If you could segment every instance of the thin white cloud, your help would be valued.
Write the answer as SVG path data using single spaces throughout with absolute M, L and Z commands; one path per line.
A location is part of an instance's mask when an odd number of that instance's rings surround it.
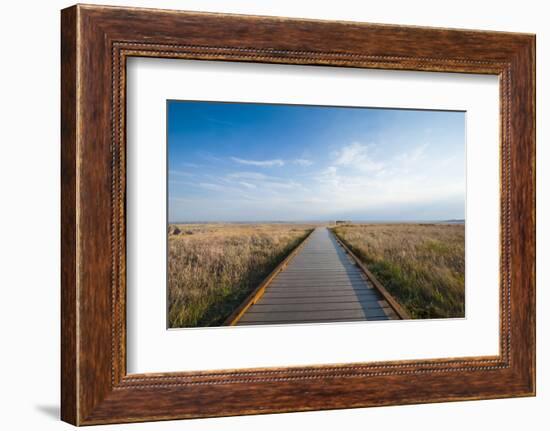
M 217 163 L 225 161 L 223 159 L 212 154 L 207 152 L 200 152 L 196 154 L 202 159 L 209 163 Z M 204 166 L 202 165 L 196 165 L 199 166 Z
M 203 188 L 208 190 L 215 191 L 227 191 L 230 190 L 226 187 L 225 186 L 213 183 L 199 183 L 198 185 Z
M 412 171 L 417 170 L 421 163 L 426 157 L 426 149 L 430 146 L 426 143 L 419 145 L 409 151 L 404 152 L 400 154 L 395 157 L 392 163 L 394 170 L 396 170 L 402 174 L 407 174 Z
M 238 186 L 242 189 L 243 186 L 255 194 L 257 199 L 260 201 L 266 198 L 266 195 L 270 195 L 282 193 L 288 193 L 291 191 L 299 192 L 301 193 L 307 190 L 303 184 L 292 179 L 276 176 L 269 176 L 261 173 L 245 171 L 243 172 L 234 172 L 229 174 L 214 181 L 218 182 L 221 181 Z
M 336 160 L 333 162 L 337 165 L 347 166 L 355 168 L 365 172 L 374 172 L 382 170 L 384 167 L 384 163 L 373 160 L 369 153 L 369 146 L 355 142 L 345 146 L 341 150 L 336 153 Z
M 285 162 L 284 161 L 280 159 L 264 160 L 252 160 L 239 158 L 235 157 L 231 157 L 231 160 L 238 163 L 246 165 L 256 166 L 261 167 L 265 167 L 284 166 Z
M 256 189 L 257 187 L 257 186 L 251 183 L 243 181 L 240 181 L 239 184 L 249 189 Z
M 218 124 L 230 126 L 235 126 L 235 123 L 229 121 L 221 120 L 215 118 L 209 117 L 205 117 L 206 120 L 213 123 Z
M 228 175 L 229 179 L 234 179 L 255 180 L 264 180 L 269 178 L 265 175 L 261 173 L 253 172 L 235 172 Z
M 265 189 L 269 190 L 270 189 L 284 189 L 288 190 L 301 188 L 301 184 L 291 180 L 283 180 L 279 181 L 271 181 L 263 182 L 262 185 Z
M 396 159 L 400 161 L 415 162 L 419 161 L 425 157 L 426 150 L 429 146 L 426 142 L 414 148 L 410 151 L 405 152 L 397 156 Z
M 198 168 L 204 166 L 202 165 L 194 163 L 184 162 L 183 162 L 182 161 L 181 166 L 185 167 L 194 168 Z
M 301 166 L 306 167 L 311 166 L 314 162 L 308 159 L 306 159 L 300 158 L 302 159 L 297 159 L 293 160 L 293 163 Z
M 439 154 L 432 154 L 431 145 L 419 142 L 392 154 L 372 144 L 353 143 L 343 145 L 335 152 L 330 154 L 328 163 L 316 159 L 312 169 L 299 169 L 291 176 L 277 174 L 280 170 L 268 171 L 261 169 L 269 160 L 245 160 L 249 162 L 265 163 L 259 166 L 243 163 L 232 172 L 218 172 L 200 176 L 204 181 L 193 186 L 216 193 L 216 199 L 212 199 L 209 193 L 204 193 L 204 198 L 192 198 L 198 203 L 192 207 L 201 214 L 193 218 L 218 217 L 206 212 L 207 208 L 215 212 L 221 202 L 230 202 L 223 218 L 239 220 L 245 215 L 252 214 L 258 219 L 307 219 L 312 220 L 334 217 L 338 214 L 344 214 L 348 217 L 365 218 L 378 216 L 415 217 L 415 210 L 419 214 L 433 214 L 433 218 L 448 217 L 438 215 L 439 208 L 451 208 L 449 202 L 460 210 L 464 200 L 465 187 L 460 154 L 454 155 L 454 159 L 438 158 Z M 296 167 L 310 165 L 297 160 L 309 160 L 306 155 L 296 159 L 274 159 Z
M 335 166 L 330 166 L 318 173 L 315 178 L 319 183 L 336 187 L 340 182 L 340 177 L 338 174 L 338 168 Z
M 185 181 L 183 180 L 170 178 L 168 182 L 172 185 L 179 185 L 192 186 L 196 186 L 196 183 L 189 181 Z
M 343 147 L 332 155 L 332 164 L 320 170 L 312 177 L 318 183 L 315 196 L 323 201 L 332 202 L 331 208 L 336 208 L 340 211 L 362 214 L 368 214 L 383 208 L 400 208 L 404 211 L 413 204 L 421 208 L 427 208 L 434 203 L 452 200 L 459 206 L 460 202 L 464 197 L 465 185 L 463 177 L 449 174 L 449 167 L 440 170 L 438 160 L 428 154 L 429 144 L 416 145 L 409 150 L 383 160 L 373 158 L 369 151 L 372 146 L 354 143 Z M 314 210 L 315 204 L 311 203 L 310 211 Z M 317 211 L 326 211 L 318 206 Z

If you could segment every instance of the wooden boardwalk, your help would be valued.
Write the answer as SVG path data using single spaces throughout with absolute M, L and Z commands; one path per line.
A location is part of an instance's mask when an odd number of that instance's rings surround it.
M 283 271 L 276 275 L 263 294 L 240 318 L 236 325 L 283 324 L 300 323 L 378 320 L 400 319 L 398 316 L 350 257 L 327 228 L 322 227 L 314 230 L 302 248 L 290 262 Z

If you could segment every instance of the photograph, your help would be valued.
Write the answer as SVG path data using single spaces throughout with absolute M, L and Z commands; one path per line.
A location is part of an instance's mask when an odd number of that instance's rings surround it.
M 453 15 L 433 1 L 424 8 L 406 3 L 333 4 L 332 10 L 284 1 L 255 7 L 203 5 L 209 0 L 178 10 L 147 4 L 35 6 L 39 13 L 18 12 L 7 23 L 14 51 L 7 94 L 11 111 L 22 121 L 7 121 L 6 147 L 22 157 L 7 156 L 7 192 L 17 198 L 6 206 L 9 257 L 22 254 L 21 265 L 7 264 L 8 274 L 5 325 L 21 354 L 7 356 L 8 392 L 22 400 L 11 404 L 7 422 L 41 429 L 109 424 L 174 429 L 187 425 L 274 430 L 293 422 L 300 428 L 416 427 L 429 431 L 448 424 L 458 431 L 478 425 L 480 414 L 504 431 L 541 419 L 549 401 L 536 390 L 549 381 L 540 377 L 540 319 L 537 284 L 541 285 L 540 220 L 546 218 L 536 192 L 548 170 L 538 170 L 537 132 L 536 113 L 546 119 L 538 86 L 548 75 L 538 71 L 550 32 L 541 7 L 529 2 L 510 8 L 462 4 Z M 41 68 L 21 45 L 37 47 Z M 41 217 L 30 246 L 25 235 Z M 31 319 L 22 319 L 22 303 Z M 29 183 L 25 191 L 11 185 Z M 21 335 L 35 337 L 23 344 Z
M 167 327 L 178 328 L 255 325 L 276 325 L 417 319 L 465 318 L 465 204 L 466 182 L 465 157 L 465 112 L 413 109 L 167 100 L 167 282 Z

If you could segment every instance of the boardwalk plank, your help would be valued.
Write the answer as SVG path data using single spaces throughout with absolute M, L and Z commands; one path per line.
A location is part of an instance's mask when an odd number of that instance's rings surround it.
M 349 257 L 326 228 L 317 228 L 310 236 L 304 246 L 283 271 L 276 276 L 261 298 L 246 311 L 237 325 L 348 322 L 371 320 L 385 320 L 399 318 L 380 294 L 367 280 L 362 272 Z
M 356 298 L 368 297 L 378 300 L 382 299 L 377 295 L 367 292 L 363 293 L 363 292 L 350 291 L 340 292 L 336 290 L 328 290 L 322 291 L 284 291 L 270 292 L 264 295 L 259 302 L 273 298 L 327 298 L 331 297 L 340 298 L 346 298 L 349 296 Z
M 337 285 L 362 288 L 367 288 L 371 285 L 362 280 L 331 279 L 313 280 L 304 279 L 302 280 L 292 280 L 280 279 L 282 280 L 277 280 L 270 286 L 275 287 L 275 286 L 288 287 L 296 287 L 300 286 L 307 287 L 328 287 Z
M 309 272 L 305 271 L 299 276 L 285 276 L 277 277 L 277 281 L 281 280 L 293 282 L 308 281 L 352 281 L 361 282 L 366 281 L 364 278 L 357 275 L 337 274 L 331 274 L 322 272 L 314 271 Z
M 384 301 L 380 301 L 377 297 L 370 295 L 352 295 L 330 296 L 287 297 L 278 295 L 277 295 L 262 299 L 261 305 L 294 304 L 313 304 L 334 303 L 332 304 L 355 302 L 368 304 L 370 303 L 379 304 L 382 308 L 387 307 L 387 303 Z
M 326 319 L 304 320 L 295 322 L 281 321 L 266 321 L 244 322 L 240 322 L 236 324 L 239 326 L 244 326 L 267 325 L 265 324 L 274 325 L 288 325 L 289 323 L 298 324 L 317 324 L 340 323 L 357 323 L 368 322 L 364 318 L 358 319 Z M 374 321 L 389 320 L 387 317 L 385 318 L 379 318 L 367 319 L 370 321 Z
M 250 310 L 250 313 L 259 313 L 294 311 L 319 311 L 342 310 L 379 310 L 384 308 L 376 301 L 368 301 L 364 302 L 354 301 L 349 302 L 313 303 L 294 303 L 272 304 L 267 304 L 263 303 L 254 305 Z
M 256 313 L 246 313 L 240 321 L 247 322 L 262 321 L 266 322 L 273 321 L 281 321 L 294 322 L 302 320 L 329 319 L 366 319 L 365 311 L 361 310 L 328 310 L 326 311 L 302 311 L 298 312 L 294 311 L 282 312 L 268 312 L 264 313 L 260 312 Z
M 325 294 L 334 293 L 335 295 L 342 294 L 357 295 L 358 293 L 362 293 L 362 291 L 355 288 L 344 287 L 334 286 L 335 287 L 317 288 L 304 288 L 296 287 L 285 289 L 287 288 L 271 288 L 271 293 L 281 295 L 286 293 L 305 294 Z M 370 291 L 370 296 L 374 298 L 380 298 L 374 291 Z M 369 294 L 368 290 L 365 294 Z

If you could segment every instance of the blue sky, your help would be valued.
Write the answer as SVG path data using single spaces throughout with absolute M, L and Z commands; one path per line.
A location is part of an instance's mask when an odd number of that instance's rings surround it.
M 463 219 L 465 208 L 465 112 L 332 107 L 204 102 L 168 101 L 168 221 L 321 221 L 339 219 L 362 221 L 401 221 Z

